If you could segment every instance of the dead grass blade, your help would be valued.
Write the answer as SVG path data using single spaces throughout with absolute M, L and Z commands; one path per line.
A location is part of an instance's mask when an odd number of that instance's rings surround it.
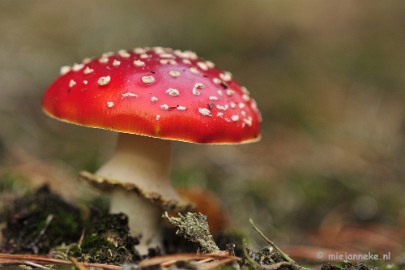
M 120 266 L 103 264 L 93 263 L 79 263 L 78 261 L 76 265 L 73 261 L 69 261 L 58 259 L 50 258 L 46 256 L 27 254 L 8 254 L 0 253 L 0 265 L 8 265 L 23 264 L 33 266 L 33 264 L 38 265 L 46 264 L 65 265 L 73 265 L 80 269 L 87 269 L 84 267 L 92 267 L 99 268 L 107 270 L 118 270 L 122 268 Z M 83 267 L 81 268 L 78 267 L 79 265 Z M 48 269 L 43 267 L 42 267 L 44 269 Z
M 224 265 L 231 262 L 239 260 L 240 258 L 226 254 L 222 253 L 197 254 L 183 253 L 185 254 L 179 254 L 167 255 L 146 259 L 145 259 L 139 263 L 139 267 L 141 268 L 159 265 L 159 266 L 164 267 L 169 267 L 180 261 L 190 262 L 194 262 L 198 265 L 198 269 L 211 269 L 215 268 L 215 267 L 211 268 L 211 266 L 217 265 L 216 267 L 221 266 L 219 265 Z

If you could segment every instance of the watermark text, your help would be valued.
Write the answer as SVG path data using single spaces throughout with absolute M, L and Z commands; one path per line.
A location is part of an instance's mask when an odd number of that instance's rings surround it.
M 321 260 L 328 261 L 373 261 L 384 260 L 386 261 L 391 260 L 391 252 L 383 253 L 384 254 L 379 254 L 371 252 L 363 253 L 357 253 L 341 252 L 329 253 L 320 251 L 316 253 L 316 257 Z

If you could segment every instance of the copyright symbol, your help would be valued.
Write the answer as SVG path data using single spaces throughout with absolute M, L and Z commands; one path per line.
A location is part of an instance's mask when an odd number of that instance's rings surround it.
M 317 252 L 316 256 L 318 259 L 322 259 L 324 257 L 324 253 L 320 251 L 321 252 Z

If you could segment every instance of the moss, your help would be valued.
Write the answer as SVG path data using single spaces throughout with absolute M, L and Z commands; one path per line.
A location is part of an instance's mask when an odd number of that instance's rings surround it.
M 6 226 L 2 231 L 4 239 L 3 245 L 0 249 L 11 253 L 33 253 L 46 254 L 50 251 L 52 247 L 66 243 L 71 243 L 76 241 L 80 238 L 81 230 L 83 223 L 79 210 L 62 200 L 59 196 L 50 193 L 48 188 L 44 186 L 35 193 L 24 197 L 15 201 L 8 211 L 4 213 Z
M 7 209 L 0 214 L 5 226 L 1 233 L 4 239 L 0 245 L 0 252 L 5 253 L 54 254 L 55 257 L 66 259 L 74 257 L 83 262 L 100 263 L 121 264 L 139 261 L 140 257 L 135 247 L 139 243 L 138 239 L 129 235 L 128 220 L 127 216 L 123 214 L 108 215 L 105 209 L 96 211 L 91 210 L 88 220 L 84 220 L 81 216 L 81 211 L 63 200 L 57 195 L 50 192 L 48 188 L 44 186 L 32 194 L 26 195 L 13 201 Z M 161 250 L 151 250 L 150 254 L 159 255 Z
M 140 260 L 140 256 L 135 246 L 140 243 L 138 239 L 129 235 L 128 220 L 127 216 L 123 214 L 107 214 L 92 218 L 88 225 L 86 227 L 86 232 L 81 242 L 72 247 L 68 252 L 68 256 L 74 257 L 83 262 L 96 263 L 103 263 L 118 264 L 131 263 Z

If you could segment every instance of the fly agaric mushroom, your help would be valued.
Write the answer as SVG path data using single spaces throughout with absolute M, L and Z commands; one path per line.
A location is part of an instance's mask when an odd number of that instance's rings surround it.
M 46 114 L 59 120 L 84 126 L 119 132 L 116 150 L 113 156 L 93 174 L 84 171 L 81 176 L 89 181 L 109 187 L 111 193 L 110 212 L 123 212 L 129 216 L 129 225 L 132 235 L 141 235 L 141 249 L 161 243 L 160 226 L 161 207 L 171 210 L 180 210 L 186 207 L 170 183 L 169 175 L 171 140 L 205 144 L 232 144 L 253 142 L 260 139 L 260 114 L 254 101 L 245 87 L 240 86 L 232 77 L 231 73 L 222 71 L 211 62 L 202 59 L 192 52 L 159 47 L 152 48 L 136 48 L 131 51 L 121 50 L 116 53 L 106 53 L 97 59 L 86 59 L 80 64 L 75 64 L 71 67 L 62 67 L 60 76 L 47 90 L 43 99 L 43 109 Z

